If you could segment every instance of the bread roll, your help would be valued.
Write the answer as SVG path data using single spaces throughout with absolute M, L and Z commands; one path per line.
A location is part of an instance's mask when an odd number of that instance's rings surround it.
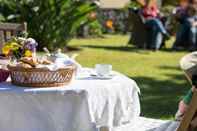
M 33 67 L 37 67 L 35 66 L 38 65 L 38 62 L 32 59 L 33 58 L 29 58 L 23 57 L 25 58 L 21 58 L 20 61 L 26 64 L 28 64 Z
M 28 68 L 32 68 L 32 66 L 28 64 L 21 62 L 20 62 L 15 66 L 17 67 Z

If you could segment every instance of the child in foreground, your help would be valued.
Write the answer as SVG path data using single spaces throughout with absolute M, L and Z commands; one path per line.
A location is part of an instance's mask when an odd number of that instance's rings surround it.
M 187 110 L 192 99 L 193 93 L 193 92 L 197 90 L 196 86 L 197 84 L 197 51 L 195 52 L 193 52 L 186 55 L 181 59 L 180 64 L 181 68 L 185 73 L 185 74 L 192 86 L 192 87 L 188 92 L 186 96 L 180 101 L 177 113 L 176 114 L 176 120 L 182 120 L 183 117 Z M 194 129 L 195 128 L 197 127 L 197 117 L 195 117 L 192 121 L 191 125 Z

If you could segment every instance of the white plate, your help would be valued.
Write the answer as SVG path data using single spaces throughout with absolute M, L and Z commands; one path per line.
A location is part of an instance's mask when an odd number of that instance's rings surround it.
M 111 74 L 103 76 L 95 74 L 90 74 L 91 77 L 95 79 L 99 79 L 104 80 L 112 79 L 114 76 L 115 75 Z

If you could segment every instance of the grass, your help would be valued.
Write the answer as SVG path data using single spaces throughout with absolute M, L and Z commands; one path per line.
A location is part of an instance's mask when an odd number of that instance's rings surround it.
M 79 56 L 77 59 L 83 66 L 88 67 L 93 67 L 97 63 L 109 63 L 113 65 L 113 69 L 122 73 L 135 80 L 141 89 L 141 93 L 140 97 L 141 101 L 142 115 L 147 117 L 165 119 L 172 119 L 177 109 L 178 102 L 185 93 L 189 90 L 190 86 L 186 80 L 183 73 L 179 67 L 179 62 L 180 58 L 186 54 L 186 52 L 174 52 L 169 50 L 170 43 L 167 45 L 168 49 L 161 51 L 156 52 L 148 51 L 137 49 L 132 46 L 127 46 L 127 42 L 129 38 L 126 34 L 125 36 L 119 35 L 108 35 L 104 38 L 84 39 L 74 39 L 68 44 L 71 46 L 76 46 L 82 48 L 79 52 L 78 50 Z

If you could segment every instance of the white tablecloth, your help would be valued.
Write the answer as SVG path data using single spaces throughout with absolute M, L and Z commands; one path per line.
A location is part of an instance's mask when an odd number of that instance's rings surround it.
M 176 131 L 178 127 L 180 124 L 180 122 L 178 121 L 163 120 L 147 118 L 143 117 L 137 117 L 131 121 L 131 123 L 123 125 L 113 129 L 113 131 Z M 134 123 L 136 124 L 133 124 Z
M 140 107 L 138 95 L 139 89 L 137 85 L 134 81 L 119 73 L 115 73 L 115 75 L 112 79 L 108 80 L 104 80 L 94 79 L 90 77 L 86 76 L 82 76 L 77 78 L 69 85 L 64 87 L 44 88 L 23 88 L 11 85 L 10 83 L 4 83 L 0 84 L 0 103 L 1 107 L 0 112 L 0 130 L 7 131 L 75 131 L 94 131 L 94 124 L 88 124 L 88 121 L 96 124 L 97 127 L 105 126 L 112 127 L 118 126 L 132 119 L 140 114 Z M 85 98 L 83 93 L 79 92 L 86 92 Z
M 0 92 L 0 103 L 1 107 L 0 112 L 0 130 L 3 131 L 97 131 L 96 125 L 93 123 L 91 123 L 90 116 L 88 110 L 88 104 L 86 100 L 86 92 L 80 91 L 78 92 L 74 91 L 68 91 L 63 94 L 60 92 L 48 92 L 33 94 L 32 92 L 24 93 L 20 91 L 13 92 L 9 92 L 5 91 L 6 92 Z

